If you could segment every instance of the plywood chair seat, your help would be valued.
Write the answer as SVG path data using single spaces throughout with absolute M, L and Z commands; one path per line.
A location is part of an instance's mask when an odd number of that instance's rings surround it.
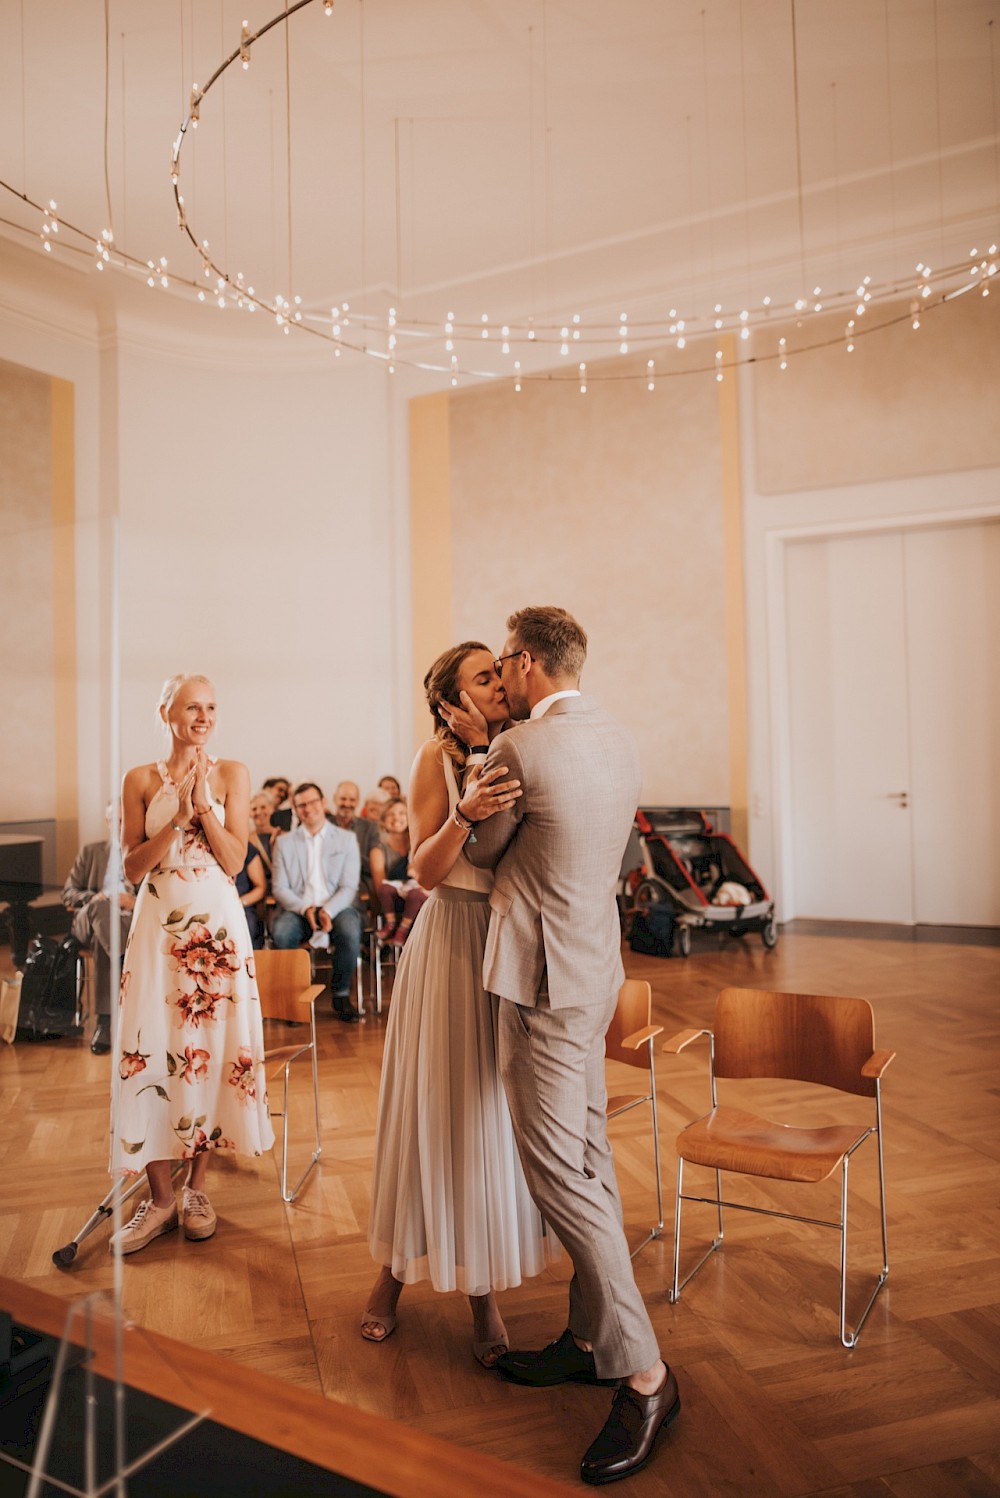
M 854 1125 L 834 1125 L 810 1129 L 776 1123 L 733 1107 L 717 1107 L 684 1130 L 683 1155 L 688 1163 L 745 1174 L 803 1183 L 817 1183 L 829 1177 L 839 1166 L 845 1154 L 868 1133 L 867 1127 L 860 1130 Z
M 836 1229 L 840 1234 L 840 1339 L 845 1347 L 853 1347 L 888 1274 L 888 1261 L 880 1081 L 895 1053 L 875 1050 L 872 1008 L 865 999 L 784 993 L 747 989 L 724 989 L 718 996 L 713 1030 L 684 1030 L 667 1042 L 664 1049 L 675 1055 L 701 1037 L 708 1037 L 711 1110 L 681 1131 L 677 1138 L 678 1155 L 673 1272 L 670 1302 L 678 1302 L 682 1290 L 723 1243 L 723 1207 Z M 718 1103 L 717 1080 L 765 1078 L 815 1084 L 874 1101 L 874 1117 L 870 1123 L 847 1122 L 811 1127 L 774 1122 L 742 1109 Z M 882 1269 L 862 1313 L 850 1331 L 846 1316 L 848 1169 L 855 1151 L 870 1137 L 876 1142 L 882 1238 Z M 814 1185 L 828 1178 L 841 1170 L 840 1219 L 829 1221 L 722 1198 L 721 1172 Z M 681 1282 L 680 1277 L 681 1215 L 683 1201 L 711 1204 L 717 1213 L 717 1232 L 709 1248 Z M 715 1175 L 715 1196 L 684 1194 L 685 1163 L 709 1168 Z
M 281 1194 L 286 1203 L 292 1203 L 322 1154 L 315 1019 L 315 1001 L 324 990 L 324 985 L 311 982 L 310 953 L 305 948 L 259 950 L 253 955 L 262 1016 L 265 1021 L 308 1026 L 309 1039 L 265 1047 L 264 1060 L 269 1080 L 280 1076 L 283 1084 Z M 308 1164 L 293 1188 L 288 1187 L 289 1128 L 289 1090 L 293 1063 L 306 1055 L 310 1056 L 313 1090 L 313 1104 L 315 1120 L 315 1145 Z M 271 1107 L 272 1117 L 278 1111 Z
M 632 1251 L 633 1258 L 646 1243 L 660 1235 L 664 1226 L 653 1041 L 662 1033 L 663 1026 L 651 1024 L 651 985 L 645 981 L 626 978 L 620 990 L 615 1012 L 605 1038 L 606 1059 L 618 1062 L 645 1073 L 645 1088 L 641 1091 L 609 1096 L 606 1111 L 607 1119 L 612 1120 L 638 1106 L 649 1104 L 653 1147 L 657 1210 L 657 1222 Z

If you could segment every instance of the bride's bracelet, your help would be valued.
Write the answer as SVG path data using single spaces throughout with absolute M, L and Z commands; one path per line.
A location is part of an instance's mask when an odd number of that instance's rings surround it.
M 452 820 L 467 836 L 472 834 L 474 825 L 472 821 L 465 816 L 456 805 L 452 813 Z

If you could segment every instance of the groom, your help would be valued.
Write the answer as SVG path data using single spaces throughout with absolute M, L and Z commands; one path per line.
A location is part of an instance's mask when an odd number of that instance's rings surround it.
M 657 1341 L 634 1280 L 606 1126 L 604 1039 L 623 979 L 616 892 L 621 860 L 640 794 L 638 751 L 630 734 L 578 688 L 588 642 L 584 630 L 563 608 L 529 606 L 507 619 L 508 639 L 496 664 L 515 724 L 494 740 L 485 764 L 507 766 L 507 776 L 521 780 L 522 795 L 513 808 L 478 823 L 466 852 L 473 863 L 495 870 L 483 985 L 500 998 L 499 1061 L 521 1160 L 532 1197 L 573 1260 L 567 1331 L 541 1352 L 508 1352 L 495 1365 L 509 1380 L 540 1387 L 566 1382 L 620 1383 L 608 1420 L 582 1459 L 582 1480 L 597 1484 L 624 1478 L 649 1461 L 657 1434 L 680 1410 L 676 1380 L 659 1356 Z

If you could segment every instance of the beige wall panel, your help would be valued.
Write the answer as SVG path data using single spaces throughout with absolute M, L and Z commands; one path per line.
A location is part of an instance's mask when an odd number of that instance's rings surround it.
M 4 732 L 0 735 L 0 822 L 45 819 L 55 816 L 55 724 L 53 680 L 52 419 L 51 382 L 47 376 L 0 360 L 0 550 L 2 554 L 3 608 L 0 612 L 0 658 L 3 675 Z
M 841 337 L 847 314 L 810 321 L 800 333 L 789 332 L 789 343 L 838 338 L 830 348 L 795 355 L 783 373 L 775 360 L 757 364 L 754 381 L 758 492 L 763 494 L 829 487 L 1000 465 L 1000 422 L 997 418 L 996 391 L 1000 383 L 1000 287 L 987 299 L 973 292 L 955 302 L 920 313 L 920 331 L 913 330 L 909 319 L 858 340 L 854 352 L 848 355 Z
M 409 436 L 410 442 L 411 628 L 413 666 L 413 752 L 430 735 L 431 723 L 422 681 L 430 664 L 452 643 L 452 572 L 449 443 L 450 401 L 445 392 L 414 399 L 410 404 Z
M 591 639 L 583 686 L 631 726 L 640 741 L 646 801 L 727 803 L 729 788 L 724 572 L 719 415 L 714 379 L 697 375 L 659 380 L 651 394 L 642 380 L 600 382 L 601 366 L 591 365 L 588 395 L 581 396 L 575 382 L 526 383 L 520 395 L 507 385 L 452 397 L 450 434 L 454 572 L 453 611 L 455 638 L 481 637 L 494 648 L 502 645 L 506 617 L 513 608 L 530 603 L 559 603 L 579 617 Z

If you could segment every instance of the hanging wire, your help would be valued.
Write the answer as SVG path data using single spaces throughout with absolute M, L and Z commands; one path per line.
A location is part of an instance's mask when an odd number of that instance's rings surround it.
M 712 284 L 715 282 L 714 198 L 712 176 L 712 158 L 710 124 L 707 32 L 706 11 L 703 7 L 701 11 L 703 66 L 703 91 L 705 122 L 705 176 L 708 208 L 707 219 L 709 261 Z
M 937 155 L 937 175 L 939 218 L 939 252 L 942 263 L 945 258 L 943 163 L 941 149 L 942 134 L 941 121 L 940 53 L 939 44 L 938 19 L 938 2 L 934 0 L 933 14 L 935 96 L 935 120 Z
M 27 146 L 26 104 L 27 96 L 25 50 L 26 52 L 24 21 L 24 0 L 20 0 L 20 57 L 21 79 L 22 167 L 22 182 L 26 191 L 27 187 L 26 150 Z
M 109 167 L 110 96 L 110 0 L 104 0 L 104 106 L 103 129 L 103 158 L 105 193 L 107 214 L 107 227 L 113 235 L 114 227 Z
M 285 23 L 284 27 L 285 45 L 286 130 L 287 224 L 287 272 L 288 300 L 293 296 L 294 276 L 293 254 L 292 169 L 291 79 L 290 54 L 290 28 L 288 24 L 288 0 L 284 0 Z
M 800 282 L 803 291 L 806 283 L 805 260 L 804 206 L 803 189 L 801 128 L 796 11 L 796 0 L 790 0 L 791 10 L 791 27 L 794 111 L 795 124 L 796 177 L 800 269 Z
M 122 161 L 121 172 L 121 198 L 122 202 L 121 217 L 122 237 L 124 242 L 128 243 L 128 222 L 127 218 L 128 198 L 127 176 L 126 85 L 126 68 L 125 35 L 123 31 L 120 35 L 121 47 L 121 154 Z
M 991 92 L 996 190 L 996 210 L 1000 217 L 1000 120 L 998 116 L 997 63 L 997 33 L 994 27 L 994 18 L 990 17 L 987 22 L 988 44 L 988 52 L 990 59 Z
M 361 163 L 360 182 L 361 194 L 360 231 L 361 289 L 363 295 L 367 287 L 367 154 L 366 131 L 366 33 L 364 0 L 359 0 L 359 97 L 360 119 L 360 149 Z
M 898 273 L 896 202 L 896 180 L 895 175 L 891 59 L 889 13 L 889 0 L 883 0 L 887 121 L 887 140 L 889 163 L 889 189 L 890 229 L 892 253 L 891 263 L 893 277 Z
M 748 175 L 748 131 L 746 96 L 746 61 L 744 31 L 744 2 L 740 0 L 739 19 L 739 34 L 741 69 L 740 83 L 741 105 L 743 188 L 744 219 L 745 295 L 748 305 L 751 297 L 750 275 L 751 259 L 749 194 Z

